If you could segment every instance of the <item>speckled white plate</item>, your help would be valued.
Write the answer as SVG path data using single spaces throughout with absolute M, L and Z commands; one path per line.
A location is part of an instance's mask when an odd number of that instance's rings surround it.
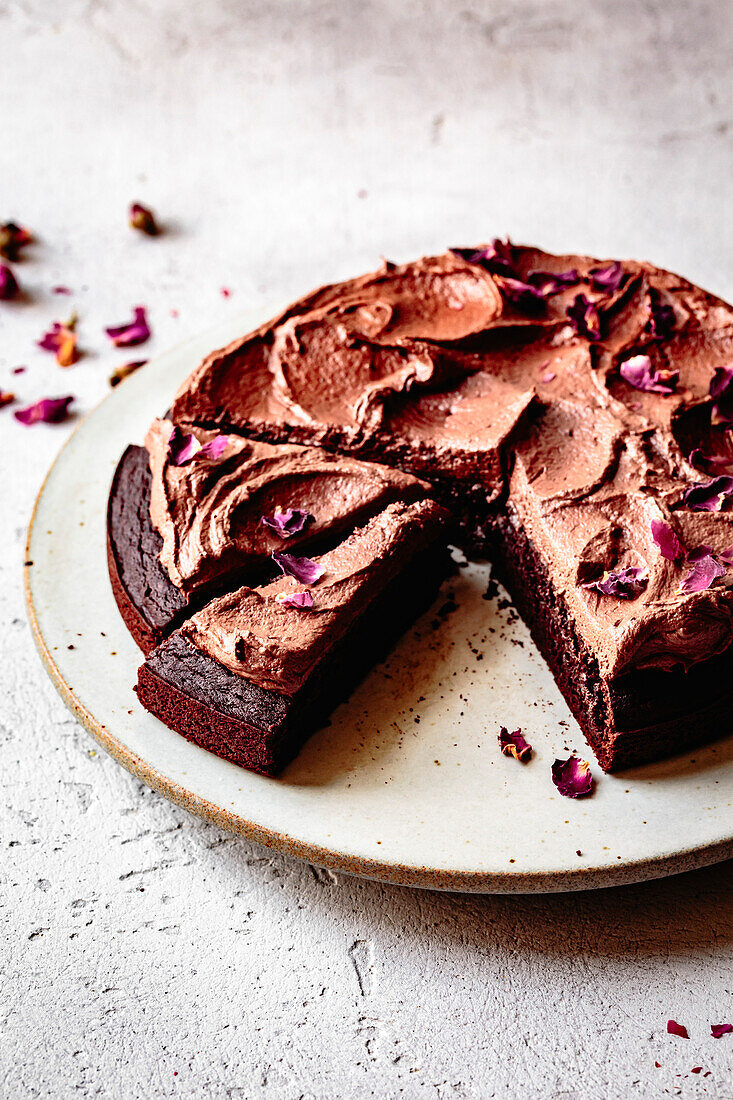
M 129 378 L 80 424 L 53 466 L 39 496 L 29 532 L 26 573 L 29 614 L 38 647 L 51 678 L 72 712 L 117 760 L 165 796 L 224 827 L 272 847 L 330 868 L 404 884 L 461 891 L 500 892 L 560 891 L 639 881 L 712 863 L 733 855 L 733 737 L 666 762 L 608 777 L 594 764 L 597 787 L 592 798 L 577 802 L 559 796 L 550 779 L 551 761 L 575 749 L 587 756 L 583 737 L 521 622 L 503 600 L 485 599 L 490 567 L 475 563 L 448 582 L 435 610 L 424 617 L 307 746 L 279 780 L 253 775 L 187 742 L 142 709 L 132 689 L 141 657 L 118 613 L 109 584 L 105 553 L 105 512 L 110 479 L 125 444 L 141 441 L 151 418 L 167 408 L 175 388 L 204 354 L 257 324 L 262 317 L 249 314 L 171 352 Z M 535 752 L 526 766 L 500 755 L 496 735 L 501 726 L 522 727 Z M 435 614 L 450 599 L 457 609 Z

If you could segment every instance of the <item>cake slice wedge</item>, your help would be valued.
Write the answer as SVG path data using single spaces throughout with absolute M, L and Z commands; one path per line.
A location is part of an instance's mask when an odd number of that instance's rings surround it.
M 446 544 L 450 526 L 448 513 L 433 500 L 392 503 L 331 550 L 313 559 L 280 557 L 284 574 L 260 587 L 245 586 L 214 599 L 188 619 L 150 655 L 140 669 L 136 691 L 143 706 L 171 728 L 202 747 L 237 764 L 266 775 L 276 775 L 296 754 L 306 739 L 347 695 L 374 663 L 384 657 L 395 640 L 429 606 L 451 564 Z

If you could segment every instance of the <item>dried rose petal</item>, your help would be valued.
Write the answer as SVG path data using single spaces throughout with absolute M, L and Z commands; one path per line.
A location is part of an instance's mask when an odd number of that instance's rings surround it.
M 733 424 L 733 368 L 725 367 L 719 367 L 715 371 L 709 387 L 709 393 L 713 403 L 711 411 L 711 425 Z
M 171 466 L 180 467 L 189 464 L 194 458 L 203 459 L 218 460 L 224 452 L 229 442 L 229 436 L 219 434 L 206 443 L 202 445 L 194 434 L 186 435 L 178 427 L 174 426 L 168 441 L 168 460 Z
M 70 288 L 64 285 L 57 285 L 52 288 L 52 293 L 59 295 L 63 295 L 67 296 L 72 294 L 73 292 Z
M 529 284 L 514 278 L 502 276 L 498 284 L 501 293 L 505 300 L 519 309 L 532 312 L 542 311 L 546 305 L 545 298 L 540 290 Z
M 573 304 L 566 311 L 567 316 L 575 328 L 576 332 L 590 340 L 595 341 L 600 340 L 600 318 L 596 306 L 584 294 L 580 294 L 575 297 Z
M 314 603 L 312 594 L 308 591 L 276 595 L 275 599 L 284 606 L 293 607 L 299 609 L 308 609 L 312 608 Z
M 689 1039 L 689 1035 L 685 1026 L 677 1023 L 674 1019 L 668 1020 L 666 1029 L 668 1033 L 682 1038 Z
M 717 578 L 726 574 L 726 567 L 712 551 L 711 547 L 703 546 L 689 552 L 686 560 L 693 567 L 684 578 L 679 590 L 680 594 L 688 594 L 708 590 Z
M 621 599 L 634 599 L 647 587 L 648 577 L 640 567 L 628 567 L 620 570 L 607 572 L 599 579 L 582 585 L 583 588 L 596 591 L 602 595 L 611 596 Z
M 109 384 L 113 387 L 117 386 L 119 383 L 142 367 L 147 364 L 148 360 L 135 360 L 122 365 L 113 371 L 109 378 Z
M 675 329 L 676 319 L 673 307 L 663 300 L 659 291 L 654 288 L 649 289 L 650 309 L 649 331 L 653 338 L 660 341 L 664 341 L 670 337 Z
M 231 295 L 231 289 L 225 286 L 220 288 L 221 295 L 225 298 L 229 298 Z
M 691 510 L 698 511 L 719 511 L 727 498 L 733 491 L 733 476 L 720 475 L 707 482 L 694 483 L 683 493 L 682 504 Z
M 0 225 L 0 254 L 12 261 L 18 260 L 21 249 L 33 241 L 33 237 L 29 230 L 12 222 Z
M 717 1039 L 721 1038 L 724 1034 L 733 1033 L 733 1024 L 729 1023 L 725 1023 L 721 1024 L 711 1024 L 711 1036 Z
M 688 462 L 696 468 L 712 476 L 716 476 L 721 470 L 730 470 L 733 466 L 733 444 L 729 453 L 725 454 L 720 453 L 710 454 L 705 454 L 701 448 L 695 448 L 688 457 Z
M 642 353 L 629 358 L 622 362 L 619 369 L 621 377 L 632 386 L 638 390 L 668 395 L 674 392 L 679 376 L 679 371 L 660 369 L 653 369 L 650 357 Z
M 511 275 L 513 271 L 513 248 L 510 241 L 495 238 L 490 245 L 482 249 L 451 248 L 450 252 L 469 263 L 478 265 L 493 273 Z
M 9 300 L 16 296 L 19 291 L 19 285 L 11 269 L 6 265 L 0 264 L 0 300 Z
M 684 556 L 684 549 L 677 534 L 669 524 L 658 520 L 651 520 L 651 529 L 653 540 L 660 551 L 661 556 L 670 561 L 676 561 Z
M 132 203 L 129 209 L 129 222 L 130 226 L 150 236 L 154 236 L 159 234 L 159 229 L 152 211 L 139 203 Z
M 138 345 L 143 343 L 151 336 L 151 331 L 147 323 L 145 307 L 135 307 L 133 320 L 126 324 L 106 328 L 107 335 L 111 338 L 114 345 L 118 347 L 125 347 Z
M 531 758 L 532 748 L 523 736 L 520 728 L 510 733 L 509 733 L 506 727 L 502 727 L 498 738 L 501 752 L 507 756 L 511 756 L 523 763 Z
M 73 365 L 79 358 L 79 352 L 77 346 L 77 336 L 75 331 L 76 317 L 72 316 L 67 323 L 54 322 L 50 330 L 44 334 L 38 345 L 42 349 L 54 352 L 57 362 L 60 366 L 67 367 Z
M 272 530 L 281 538 L 286 539 L 302 531 L 309 523 L 313 522 L 315 517 L 309 512 L 299 509 L 288 508 L 283 510 L 276 508 L 272 516 L 262 516 L 260 522 Z
M 618 290 L 624 280 L 625 276 L 622 265 L 619 261 L 615 261 L 606 267 L 591 269 L 590 273 L 591 283 L 594 289 L 605 294 L 613 294 Z
M 538 289 L 544 298 L 549 298 L 559 293 L 568 287 L 580 281 L 580 277 L 577 269 L 572 269 L 565 272 L 556 273 L 545 271 L 533 271 L 527 277 L 527 282 Z
M 24 409 L 15 411 L 14 416 L 20 422 L 26 425 L 31 425 L 39 422 L 52 423 L 58 423 L 66 419 L 68 415 L 68 407 L 74 400 L 74 396 L 67 396 L 56 398 L 45 398 Z
M 274 552 L 271 556 L 284 574 L 292 576 L 301 583 L 308 584 L 313 584 L 325 573 L 325 568 L 320 564 L 306 557 L 299 557 L 283 552 Z
M 7 391 L 0 390 L 0 409 L 11 403 L 15 400 L 15 394 Z
M 592 792 L 594 782 L 589 763 L 573 756 L 565 760 L 555 759 L 551 771 L 553 782 L 561 795 L 575 799 L 587 796 Z

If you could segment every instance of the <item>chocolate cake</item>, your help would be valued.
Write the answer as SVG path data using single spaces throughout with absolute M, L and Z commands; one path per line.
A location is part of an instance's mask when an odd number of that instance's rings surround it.
M 288 762 L 306 739 L 418 614 L 428 606 L 447 570 L 447 513 L 432 500 L 393 503 L 325 554 L 308 561 L 310 581 L 306 587 L 290 574 L 256 587 L 243 587 L 212 600 L 151 653 L 139 671 L 137 694 L 145 707 L 179 733 L 232 762 L 271 776 Z
M 730 730 L 733 617 L 733 434 L 733 307 L 675 275 L 639 261 L 603 261 L 496 242 L 398 266 L 386 262 L 377 272 L 312 292 L 260 328 L 205 359 L 176 393 L 165 430 L 194 431 L 198 448 L 222 438 L 336 454 L 339 461 L 376 462 L 420 479 L 457 520 L 457 539 L 467 551 L 492 558 L 603 768 L 609 771 L 663 756 Z M 145 455 L 127 452 L 110 501 L 111 565 L 116 594 L 134 634 L 136 615 L 150 625 L 145 644 L 181 626 L 168 645 L 191 647 L 186 625 L 200 595 L 219 583 L 231 590 L 237 568 L 255 571 L 267 558 L 227 535 L 218 546 L 204 545 L 194 563 L 183 544 L 195 545 L 199 497 L 188 480 L 178 502 L 154 441 L 157 427 L 146 444 L 153 474 L 143 472 Z M 214 491 L 203 524 L 224 510 Z M 166 531 L 157 500 L 163 500 L 174 525 Z M 239 477 L 235 463 L 226 475 L 234 491 Z M 206 483 L 205 463 L 194 474 Z M 173 587 L 165 596 L 160 575 Z

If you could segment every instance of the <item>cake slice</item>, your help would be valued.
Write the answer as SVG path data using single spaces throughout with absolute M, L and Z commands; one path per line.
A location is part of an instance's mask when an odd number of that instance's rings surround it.
M 237 587 L 245 580 L 253 584 L 276 571 L 270 555 L 275 551 L 299 552 L 327 547 L 393 501 L 412 501 L 430 494 L 430 486 L 396 469 L 297 445 L 271 445 L 197 428 L 179 428 L 167 420 L 155 420 L 142 447 L 128 447 L 114 476 L 108 507 L 108 561 L 113 590 L 123 618 L 140 647 L 147 652 L 217 589 Z
M 332 549 L 312 559 L 281 557 L 283 575 L 258 587 L 245 586 L 210 601 L 149 655 L 138 674 L 137 694 L 143 706 L 170 727 L 202 747 L 251 770 L 274 776 L 297 752 L 301 745 L 418 615 L 428 608 L 451 562 L 445 545 L 450 521 L 447 512 L 431 499 L 392 503 Z

